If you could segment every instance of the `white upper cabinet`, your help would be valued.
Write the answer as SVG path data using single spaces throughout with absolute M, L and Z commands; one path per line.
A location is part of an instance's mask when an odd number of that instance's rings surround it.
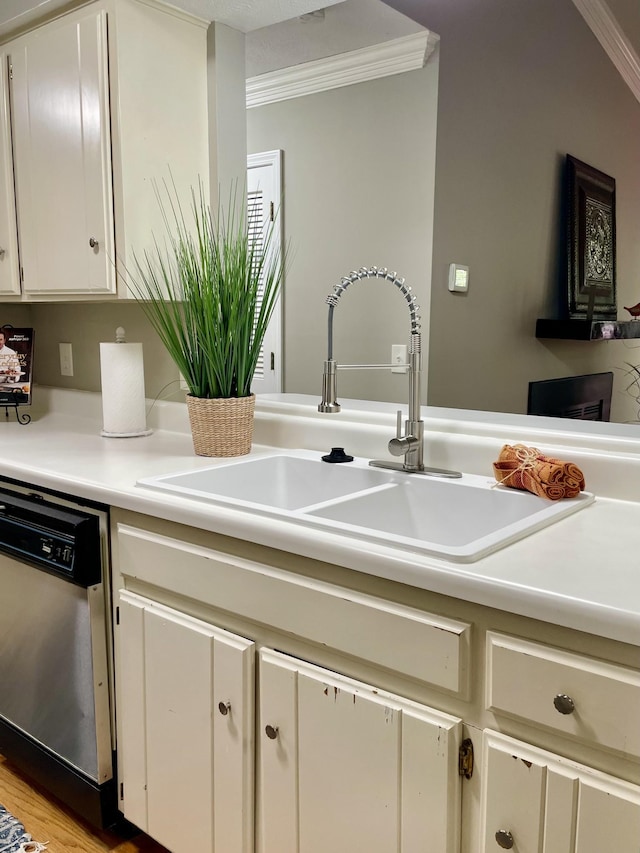
M 205 23 L 152 0 L 107 0 L 91 3 L 26 33 L 5 46 L 9 62 L 17 227 L 24 300 L 56 300 L 128 297 L 126 279 L 135 269 L 133 251 L 140 257 L 157 241 L 163 242 L 165 227 L 155 188 L 172 181 L 181 200 L 188 209 L 191 190 L 200 181 L 208 188 L 207 62 Z M 16 293 L 16 283 L 11 291 L 3 282 L 0 291 Z
M 116 243 L 118 273 L 135 271 L 134 253 L 139 257 L 154 247 L 154 237 L 163 244 L 167 231 L 156 193 L 164 194 L 164 184 L 174 187 L 188 223 L 192 200 L 192 187 L 196 193 L 201 182 L 206 195 L 209 190 L 209 147 L 207 69 L 207 24 L 168 6 L 148 0 L 111 0 L 108 4 L 112 139 Z M 118 282 L 119 296 L 127 296 L 126 274 Z
M 0 51 L 0 296 L 20 295 L 19 268 L 16 229 L 10 121 L 7 71 L 8 67 L 6 53 Z
M 11 46 L 11 59 L 15 176 L 24 293 L 63 294 L 73 293 L 106 294 L 115 293 L 113 212 L 106 42 L 107 32 L 106 12 L 89 9 L 78 15 L 68 16 L 28 34 Z

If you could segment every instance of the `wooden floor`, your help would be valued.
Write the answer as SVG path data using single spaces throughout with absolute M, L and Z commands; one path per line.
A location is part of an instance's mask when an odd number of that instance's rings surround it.
M 0 755 L 0 801 L 14 816 L 20 820 L 35 841 L 48 842 L 47 853 L 104 853 L 109 850 L 118 853 L 168 853 L 166 849 L 142 833 L 127 841 L 112 833 L 96 831 L 80 821 L 73 813 L 34 786 Z

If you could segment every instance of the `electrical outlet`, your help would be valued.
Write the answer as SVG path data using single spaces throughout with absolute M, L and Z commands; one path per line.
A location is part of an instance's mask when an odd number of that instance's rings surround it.
M 68 376 L 70 377 L 74 375 L 73 364 L 72 343 L 59 343 L 60 365 L 60 372 L 62 376 Z
M 392 345 L 391 352 L 391 363 L 395 365 L 406 365 L 408 361 L 408 347 L 404 344 L 400 344 L 398 345 Z M 408 373 L 408 367 L 406 366 L 391 367 L 391 373 Z

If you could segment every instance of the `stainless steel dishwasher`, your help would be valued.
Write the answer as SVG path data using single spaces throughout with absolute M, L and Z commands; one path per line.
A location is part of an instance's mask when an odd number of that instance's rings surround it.
M 0 481 L 0 753 L 96 827 L 112 826 L 118 816 L 114 773 L 115 729 L 113 725 L 110 602 L 108 564 L 108 512 L 106 507 L 76 503 L 57 495 L 12 482 Z

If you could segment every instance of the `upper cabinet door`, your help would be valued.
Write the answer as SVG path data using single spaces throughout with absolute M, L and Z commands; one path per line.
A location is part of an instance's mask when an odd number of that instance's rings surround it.
M 15 173 L 18 224 L 24 292 L 31 295 L 98 294 L 115 294 L 114 239 L 109 102 L 106 12 L 83 10 L 40 28 L 15 41 L 10 47 Z
M 20 295 L 18 254 L 16 233 L 15 210 L 9 107 L 7 71 L 7 54 L 0 51 L 0 295 Z

